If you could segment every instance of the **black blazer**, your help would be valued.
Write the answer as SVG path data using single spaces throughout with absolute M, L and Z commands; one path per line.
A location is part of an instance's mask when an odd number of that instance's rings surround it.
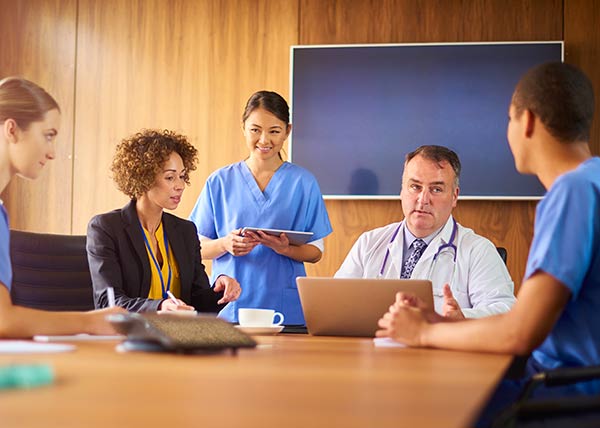
M 86 248 L 93 285 L 95 308 L 108 307 L 106 288 L 111 285 L 114 289 L 116 305 L 133 312 L 156 311 L 163 300 L 148 299 L 151 277 L 151 269 L 136 208 L 136 201 L 132 200 L 125 207 L 103 214 L 95 216 L 88 224 Z M 195 225 L 191 222 L 167 213 L 163 213 L 162 220 L 169 244 L 179 267 L 181 286 L 181 300 L 195 307 L 197 311 L 212 312 L 220 310 L 223 306 L 216 303 L 224 294 L 213 291 L 201 260 L 200 245 Z

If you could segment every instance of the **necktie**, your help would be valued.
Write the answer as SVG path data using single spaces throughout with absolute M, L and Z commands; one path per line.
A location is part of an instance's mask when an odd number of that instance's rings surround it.
M 421 239 L 417 239 L 412 243 L 413 251 L 409 257 L 404 264 L 402 270 L 400 277 L 404 279 L 409 279 L 411 276 L 413 270 L 421 256 L 427 246 L 425 242 Z

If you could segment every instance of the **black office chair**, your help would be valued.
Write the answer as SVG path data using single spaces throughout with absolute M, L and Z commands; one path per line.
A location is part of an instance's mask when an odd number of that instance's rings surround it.
M 546 399 L 530 399 L 536 388 L 543 385 L 548 388 L 566 385 L 589 380 L 600 379 L 600 365 L 595 366 L 564 368 L 539 373 L 531 377 L 524 387 L 518 400 L 495 419 L 492 425 L 493 428 L 502 427 L 551 427 L 588 428 L 600 426 L 600 396 L 588 396 L 584 395 Z
M 497 250 L 500 256 L 506 265 L 507 261 L 507 252 L 506 248 L 502 247 L 496 247 Z
M 13 304 L 32 308 L 56 311 L 87 310 L 94 309 L 92 286 L 86 251 L 86 236 L 80 236 L 45 234 L 11 230 L 10 246 L 13 274 L 13 282 L 11 288 L 11 296 Z

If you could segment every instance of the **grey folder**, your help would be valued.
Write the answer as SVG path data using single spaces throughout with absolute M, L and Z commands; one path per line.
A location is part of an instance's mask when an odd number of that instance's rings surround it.
M 111 323 L 119 333 L 127 335 L 127 340 L 123 345 L 125 350 L 167 351 L 176 352 L 217 352 L 230 349 L 234 351 L 240 348 L 255 347 L 256 343 L 252 338 L 230 324 L 218 318 L 205 316 L 189 317 L 173 315 L 127 313 L 129 314 L 112 314 L 107 317 Z

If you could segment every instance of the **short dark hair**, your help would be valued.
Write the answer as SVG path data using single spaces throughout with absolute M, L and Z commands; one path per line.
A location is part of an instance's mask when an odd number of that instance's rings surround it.
M 573 65 L 559 62 L 552 62 L 539 65 L 531 69 L 522 77 L 517 85 L 512 98 L 512 103 L 518 118 L 526 108 L 535 114 L 554 137 L 564 143 L 589 141 L 591 125 L 594 112 L 594 96 L 592 83 L 582 71 Z
M 416 156 L 419 155 L 428 160 L 435 162 L 439 164 L 445 161 L 449 163 L 455 174 L 455 186 L 459 188 L 459 180 L 461 169 L 460 159 L 456 153 L 447 147 L 436 145 L 424 145 L 419 147 L 415 150 L 407 154 L 405 158 L 405 165 Z
M 254 93 L 247 102 L 242 117 L 242 122 L 245 122 L 251 113 L 256 109 L 261 108 L 269 112 L 287 125 L 289 124 L 289 106 L 282 96 L 275 92 L 263 90 Z

